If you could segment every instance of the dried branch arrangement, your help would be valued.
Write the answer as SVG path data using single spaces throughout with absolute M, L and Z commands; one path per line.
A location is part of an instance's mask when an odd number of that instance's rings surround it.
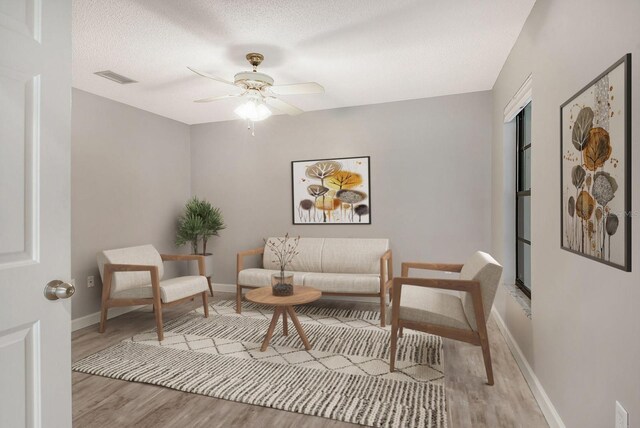
M 299 253 L 297 249 L 300 237 L 291 238 L 288 233 L 282 238 L 275 238 L 275 240 L 269 241 L 265 239 L 265 244 L 271 251 L 275 257 L 272 261 L 279 264 L 281 277 L 284 277 L 284 272 L 286 268 L 291 262 Z

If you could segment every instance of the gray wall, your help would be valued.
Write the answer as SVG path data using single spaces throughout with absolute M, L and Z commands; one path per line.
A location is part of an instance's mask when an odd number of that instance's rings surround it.
M 513 148 L 504 142 L 503 108 L 529 74 L 533 74 L 532 229 L 532 282 L 533 286 L 532 321 L 523 316 L 513 299 L 503 291 L 497 296 L 496 305 L 566 426 L 599 428 L 614 425 L 614 404 L 617 399 L 627 408 L 634 422 L 640 414 L 640 312 L 637 307 L 640 300 L 640 228 L 635 224 L 632 236 L 633 272 L 627 273 L 567 252 L 560 249 L 559 194 L 560 190 L 559 151 L 559 106 L 628 51 L 633 54 L 633 172 L 632 183 L 638 183 L 640 152 L 637 147 L 640 124 L 640 33 L 638 29 L 640 6 L 639 1 L 564 0 L 560 1 L 538 0 L 494 87 L 493 195 L 492 208 L 495 218 L 492 234 L 494 253 L 500 260 L 508 260 L 513 247 L 510 239 L 504 238 L 513 231 Z M 633 185 L 632 211 L 637 213 L 637 203 L 640 198 L 640 186 Z
M 72 203 L 71 216 L 71 273 L 76 282 L 77 292 L 72 301 L 72 319 L 99 311 L 101 286 L 95 255 L 100 250 L 150 243 L 162 251 L 174 251 L 175 220 L 183 205 L 190 195 L 190 170 L 189 127 L 184 124 L 85 92 L 74 89 L 72 96 L 71 192 Z M 87 275 L 95 275 L 96 287 L 87 288 Z M 177 272 L 171 267 L 165 275 L 169 276 Z
M 235 284 L 235 253 L 262 245 L 262 238 L 287 233 L 310 237 L 390 237 L 397 268 L 402 260 L 463 261 L 476 249 L 490 250 L 491 152 L 491 112 L 492 98 L 489 91 L 469 94 L 313 112 L 296 117 L 276 116 L 256 125 L 255 137 L 251 137 L 242 121 L 233 121 L 191 126 L 192 194 L 206 198 L 222 209 L 228 228 L 213 240 L 212 250 L 215 255 L 214 283 Z M 372 225 L 292 226 L 291 161 L 371 155 L 371 193 Z

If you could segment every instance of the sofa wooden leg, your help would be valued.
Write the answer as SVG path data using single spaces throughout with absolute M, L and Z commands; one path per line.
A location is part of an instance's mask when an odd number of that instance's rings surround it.
M 209 317 L 208 297 L 208 295 L 206 291 L 201 293 L 202 295 L 202 299 L 204 311 L 204 317 L 207 318 Z
M 399 337 L 401 337 L 402 339 L 403 335 L 403 327 L 402 324 L 399 328 Z
M 236 292 L 236 313 L 241 314 L 242 309 L 241 304 L 242 306 L 242 289 L 240 285 L 237 285 Z
M 385 293 L 381 293 L 380 302 L 380 325 L 381 327 L 385 327 L 386 323 L 386 297 Z

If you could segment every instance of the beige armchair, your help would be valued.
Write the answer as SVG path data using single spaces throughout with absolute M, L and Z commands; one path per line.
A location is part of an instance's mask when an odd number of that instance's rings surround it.
M 486 325 L 503 269 L 490 255 L 482 252 L 477 252 L 464 264 L 402 263 L 402 275 L 393 279 L 391 311 L 390 315 L 392 322 L 391 332 L 390 371 L 395 369 L 398 334 L 402 335 L 402 331 L 404 327 L 481 346 L 489 385 L 494 384 L 488 336 Z M 460 272 L 459 279 L 409 278 L 409 269 L 425 269 L 429 271 Z
M 108 309 L 114 307 L 141 305 L 153 304 L 157 328 L 158 340 L 163 341 L 163 331 L 162 308 L 192 300 L 196 295 L 201 295 L 204 308 L 205 317 L 208 317 L 208 283 L 205 274 L 204 257 L 199 255 L 160 255 L 152 245 L 141 246 L 110 250 L 98 253 L 97 260 L 103 284 L 102 295 L 101 320 L 99 330 L 101 334 L 105 331 Z M 164 272 L 163 261 L 187 261 L 197 259 L 200 275 L 194 276 L 186 276 L 162 280 Z

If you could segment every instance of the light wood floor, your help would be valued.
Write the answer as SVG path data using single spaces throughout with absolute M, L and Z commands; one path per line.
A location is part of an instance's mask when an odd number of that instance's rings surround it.
M 183 428 L 210 427 L 356 427 L 351 424 L 192 394 L 151 385 L 117 380 L 73 372 L 73 422 L 75 427 L 178 427 Z M 535 428 L 548 426 L 502 336 L 495 323 L 490 320 L 489 329 L 495 381 L 495 386 L 487 386 L 480 347 L 444 339 L 445 384 L 450 420 L 449 426 L 454 428 L 481 427 L 497 428 L 530 427 Z M 74 332 L 72 336 L 73 361 L 101 350 L 137 333 L 154 327 L 154 319 L 150 308 L 143 308 L 108 321 L 106 333 L 99 334 L 95 325 Z M 345 308 L 376 309 L 376 304 L 331 301 L 331 304 Z M 165 321 L 188 311 L 193 306 L 186 304 L 165 310 L 164 315 Z M 231 294 L 217 293 L 216 300 L 234 298 Z

